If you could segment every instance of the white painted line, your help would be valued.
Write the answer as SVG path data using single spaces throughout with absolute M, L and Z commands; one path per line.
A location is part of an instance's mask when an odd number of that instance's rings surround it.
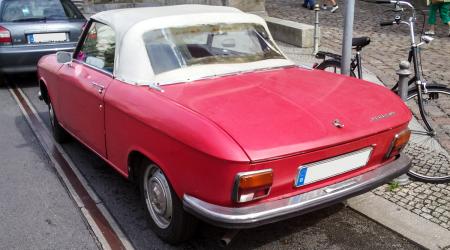
M 85 218 L 88 224 L 89 224 L 91 228 L 101 245 L 102 249 L 107 250 L 111 250 L 111 246 L 108 243 L 108 242 L 103 235 L 103 234 L 100 229 L 95 222 L 95 221 L 91 216 L 88 210 L 87 210 L 83 207 L 82 206 L 81 211 Z
M 92 188 L 88 183 L 84 177 L 68 155 L 65 151 L 61 146 L 61 145 L 57 143 L 54 140 L 54 145 L 56 146 L 58 150 L 63 156 L 72 170 L 83 185 L 83 186 L 89 194 L 90 197 L 97 203 L 103 202 L 101 200 Z M 18 88 L 18 90 L 24 97 L 24 99 L 41 124 L 45 126 L 43 127 L 48 131 L 46 131 L 49 135 L 50 137 L 51 133 L 46 127 L 44 122 L 34 107 L 34 106 L 29 100 L 26 95 L 22 90 L 23 89 Z
M 92 188 L 65 151 L 58 143 L 56 143 L 52 137 L 50 132 L 38 114 L 36 110 L 23 91 L 17 87 L 16 89 L 21 95 L 33 114 L 44 129 L 47 137 L 51 138 L 52 142 L 73 172 L 76 177 L 104 217 L 126 250 L 133 250 L 134 248 L 113 217 L 104 205 L 103 205 L 101 200 Z M 86 208 L 83 202 L 69 180 L 56 159 L 48 152 L 47 153 L 64 185 L 67 188 L 68 192 L 80 209 L 88 224 L 101 244 L 103 249 L 111 249 L 111 248 L 92 216 Z M 11 87 L 9 89 L 10 93 L 18 104 L 19 107 L 34 133 L 40 142 L 44 144 L 46 140 L 41 135 L 32 124 L 31 117 L 22 105 L 19 99 Z
M 110 225 L 116 233 L 119 238 L 126 249 L 134 249 L 134 248 L 131 243 L 121 229 L 107 209 L 103 204 L 97 204 L 97 206 L 99 209 L 103 214 L 110 224 Z

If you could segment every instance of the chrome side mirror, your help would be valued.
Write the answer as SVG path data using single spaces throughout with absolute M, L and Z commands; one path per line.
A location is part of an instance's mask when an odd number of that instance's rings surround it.
M 57 61 L 58 63 L 65 64 L 72 62 L 72 53 L 63 51 L 60 51 L 56 53 Z

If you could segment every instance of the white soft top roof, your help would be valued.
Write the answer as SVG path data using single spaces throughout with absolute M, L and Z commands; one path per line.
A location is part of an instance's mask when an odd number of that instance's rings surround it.
M 193 15 L 212 13 L 238 13 L 242 16 L 243 12 L 235 8 L 220 6 L 198 5 L 173 5 L 175 6 L 152 7 L 136 8 L 118 9 L 100 12 L 90 17 L 106 24 L 107 24 L 117 32 L 122 33 L 126 33 L 131 27 L 140 22 L 152 19 L 159 19 L 172 20 L 172 23 L 168 22 L 166 27 L 170 27 L 179 26 L 179 17 L 183 16 L 186 18 Z M 207 19 L 203 21 L 207 23 Z M 159 28 L 165 28 L 164 26 Z
M 235 67 L 228 67 L 229 71 L 219 72 L 213 69 L 218 67 L 213 65 L 200 71 L 196 71 L 195 75 L 190 75 L 188 71 L 178 73 L 171 75 L 165 74 L 164 79 L 158 79 L 158 75 L 154 75 L 144 42 L 143 35 L 147 32 L 153 30 L 174 27 L 194 26 L 204 24 L 233 23 L 253 23 L 261 25 L 270 33 L 264 19 L 256 15 L 245 13 L 235 8 L 220 6 L 198 5 L 173 5 L 175 6 L 154 7 L 119 9 L 101 12 L 92 16 L 91 19 L 104 23 L 109 26 L 115 31 L 116 41 L 116 45 L 114 71 L 114 76 L 118 79 L 125 82 L 134 84 L 169 83 L 191 81 L 200 78 L 206 77 L 214 71 L 214 75 L 221 74 L 229 74 L 237 68 L 242 68 L 250 70 L 269 67 L 266 61 L 260 65 L 253 63 L 246 65 L 242 65 Z M 277 67 L 292 64 L 292 62 L 287 60 L 275 60 L 270 66 Z

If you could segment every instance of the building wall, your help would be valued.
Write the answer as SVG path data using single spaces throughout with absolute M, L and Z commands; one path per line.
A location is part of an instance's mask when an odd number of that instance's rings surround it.
M 131 3 L 134 6 L 159 6 L 166 5 L 189 4 L 196 4 L 217 5 L 230 6 L 235 7 L 247 12 L 253 12 L 259 14 L 265 14 L 265 0 L 71 0 L 79 5 L 83 5 L 83 8 L 90 9 L 102 10 L 106 8 L 114 8 L 117 6 L 124 6 L 129 7 Z M 106 6 L 92 6 L 95 5 L 104 5 L 107 4 Z

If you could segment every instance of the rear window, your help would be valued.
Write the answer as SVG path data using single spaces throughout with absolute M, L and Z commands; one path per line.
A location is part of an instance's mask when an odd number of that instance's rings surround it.
M 195 65 L 247 63 L 270 59 L 285 59 L 283 55 L 277 50 L 275 45 L 265 32 L 265 28 L 260 25 L 249 23 L 238 23 L 230 24 L 223 23 L 219 24 L 212 24 L 193 26 L 168 28 L 156 30 L 152 30 L 144 34 L 144 41 L 154 73 L 158 74 L 177 69 Z
M 0 20 L 4 22 L 24 22 L 29 21 L 52 20 L 84 19 L 83 17 L 76 7 L 70 0 L 4 0 L 0 8 Z

